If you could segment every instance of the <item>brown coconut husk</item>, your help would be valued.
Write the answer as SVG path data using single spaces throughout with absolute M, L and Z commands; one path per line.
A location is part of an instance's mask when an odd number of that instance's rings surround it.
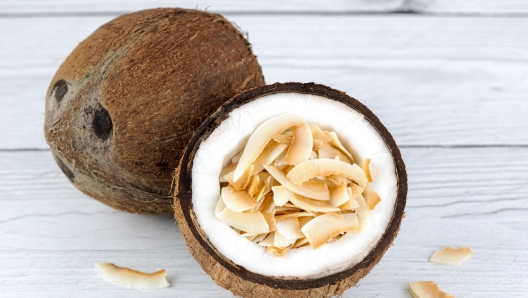
M 205 271 L 210 275 L 217 284 L 238 296 L 247 297 L 327 297 L 343 294 L 345 290 L 353 286 L 373 268 L 381 259 L 386 250 L 391 246 L 399 230 L 405 207 L 407 191 L 407 177 L 404 163 L 399 150 L 392 136 L 379 120 L 371 111 L 358 101 L 342 92 L 325 86 L 312 83 L 305 84 L 297 83 L 277 84 L 257 88 L 244 92 L 223 105 L 218 111 L 206 119 L 191 139 L 185 151 L 175 175 L 175 203 L 174 207 L 175 215 L 182 233 L 191 253 Z M 233 110 L 240 106 L 260 97 L 272 94 L 288 92 L 318 95 L 342 102 L 361 113 L 377 130 L 385 141 L 394 159 L 398 183 L 398 192 L 393 215 L 388 227 L 377 244 L 361 262 L 354 266 L 343 271 L 322 278 L 305 280 L 287 280 L 269 277 L 253 273 L 240 266 L 234 264 L 217 251 L 199 225 L 194 214 L 192 200 L 192 176 L 193 158 L 200 145 L 228 115 Z
M 140 11 L 121 16 L 102 26 L 75 48 L 56 73 L 47 92 L 45 126 L 46 139 L 59 166 L 73 184 L 86 194 L 114 208 L 135 213 L 172 213 L 171 183 L 174 170 L 189 139 L 205 118 L 218 109 L 221 104 L 243 91 L 264 84 L 262 72 L 247 40 L 232 24 L 220 15 L 194 10 L 165 8 Z

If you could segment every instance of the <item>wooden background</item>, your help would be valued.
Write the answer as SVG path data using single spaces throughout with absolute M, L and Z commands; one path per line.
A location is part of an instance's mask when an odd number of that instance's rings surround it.
M 360 100 L 375 112 L 393 134 L 402 151 L 409 175 L 407 214 L 396 242 L 382 260 L 358 286 L 347 291 L 343 297 L 409 297 L 408 281 L 435 280 L 442 289 L 459 297 L 528 297 L 528 2 L 524 0 L 491 1 L 487 0 L 456 1 L 440 0 L 310 1 L 290 0 L 256 1 L 211 0 L 207 2 L 177 1 L 118 0 L 74 1 L 2 0 L 0 4 L 0 297 L 232 297 L 231 293 L 216 286 L 192 258 L 171 216 L 140 216 L 115 211 L 83 195 L 73 187 L 55 164 L 43 137 L 44 96 L 54 72 L 75 46 L 102 24 L 121 14 L 149 7 L 170 6 L 205 9 L 223 14 L 248 33 L 268 83 L 292 81 L 322 83 L 344 91 Z M 101 278 L 92 265 L 100 260 L 147 271 L 167 268 L 170 288 L 154 291 L 141 291 L 122 288 Z M 428 263 L 428 259 L 434 251 L 447 245 L 471 247 L 476 255 L 459 268 Z

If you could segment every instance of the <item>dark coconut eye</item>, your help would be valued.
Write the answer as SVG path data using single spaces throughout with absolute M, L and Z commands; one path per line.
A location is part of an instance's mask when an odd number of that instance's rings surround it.
M 55 97 L 58 102 L 62 102 L 61 101 L 68 90 L 68 86 L 66 82 L 62 80 L 58 82 L 57 81 L 55 88 Z
M 113 126 L 112 121 L 109 114 L 107 110 L 100 105 L 95 111 L 94 116 L 92 123 L 93 128 L 96 135 L 98 137 L 104 141 L 111 135 Z

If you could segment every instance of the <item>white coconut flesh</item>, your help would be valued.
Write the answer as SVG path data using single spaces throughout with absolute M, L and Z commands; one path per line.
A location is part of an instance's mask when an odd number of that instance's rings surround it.
M 357 111 L 340 102 L 314 95 L 291 93 L 281 93 L 261 97 L 241 106 L 230 112 L 228 117 L 202 142 L 194 157 L 192 172 L 192 197 L 193 209 L 200 227 L 219 253 L 236 264 L 256 274 L 285 279 L 314 279 L 340 272 L 361 262 L 375 246 L 385 231 L 392 217 L 397 194 L 397 179 L 393 158 L 383 139 L 374 127 Z M 261 235 L 254 235 L 265 243 L 258 244 L 243 236 L 217 217 L 215 211 L 222 212 L 226 205 L 219 201 L 221 190 L 219 179 L 222 169 L 232 163 L 232 159 L 243 165 L 236 173 L 241 177 L 256 157 L 245 158 L 239 154 L 246 146 L 250 137 L 258 127 L 270 119 L 289 113 L 293 113 L 305 122 L 319 126 L 322 130 L 335 133 L 342 145 L 350 154 L 355 163 L 359 163 L 368 158 L 370 174 L 373 182 L 368 184 L 368 190 L 375 192 L 381 199 L 371 211 L 364 202 L 353 202 L 353 209 L 357 208 L 359 225 L 358 233 L 348 232 L 315 249 L 304 240 L 296 243 L 291 248 L 290 242 L 278 237 L 277 242 L 287 242 L 290 247 L 270 249 L 276 254 L 268 253 L 269 248 L 261 244 L 275 244 L 275 239 L 270 237 L 263 239 Z M 278 207 L 269 193 L 260 197 L 257 207 L 266 204 L 269 213 L 272 208 L 288 208 L 284 198 L 276 202 L 285 206 Z M 301 226 L 313 219 L 313 214 L 303 211 L 293 211 L 292 215 L 279 217 L 274 219 L 297 218 Z M 278 227 L 283 233 L 292 234 L 298 233 L 296 226 L 279 223 Z M 261 217 L 255 222 L 253 233 L 258 233 L 262 230 L 263 222 Z M 264 145 L 257 144 L 261 151 L 281 130 L 269 135 Z M 313 139 L 322 140 L 321 132 L 312 130 Z M 292 168 L 283 166 L 284 178 Z M 358 189 L 349 187 L 348 193 L 357 193 Z M 332 208 L 329 194 L 325 202 Z M 328 142 L 334 137 L 327 136 L 323 141 Z M 364 213 L 368 213 L 368 220 L 363 219 Z M 281 131 L 286 136 L 294 134 Z M 295 124 L 300 125 L 297 118 Z M 279 168 L 275 162 L 274 168 Z M 280 154 L 287 154 L 286 150 Z

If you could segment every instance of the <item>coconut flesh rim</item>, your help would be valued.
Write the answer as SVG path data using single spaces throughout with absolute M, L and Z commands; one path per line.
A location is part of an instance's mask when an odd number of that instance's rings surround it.
M 383 139 L 373 126 L 358 112 L 345 104 L 321 96 L 296 93 L 278 93 L 261 97 L 239 107 L 230 112 L 228 117 L 202 142 L 194 157 L 192 171 L 192 201 L 194 213 L 201 228 L 217 251 L 234 263 L 256 274 L 285 279 L 310 279 L 319 278 L 340 272 L 357 264 L 373 249 L 384 233 L 391 219 L 397 195 L 397 179 L 393 158 Z M 215 216 L 215 210 L 220 194 L 219 174 L 223 167 L 230 163 L 232 158 L 244 148 L 249 137 L 260 124 L 272 118 L 292 111 L 304 121 L 318 125 L 321 129 L 335 132 L 344 146 L 349 150 L 357 162 L 370 158 L 370 168 L 373 182 L 369 184 L 369 188 L 378 194 L 381 200 L 374 210 L 369 211 L 369 221 L 360 233 L 347 233 L 338 241 L 327 243 L 315 250 L 309 246 L 293 249 L 283 256 L 279 256 L 268 254 L 265 247 L 260 246 L 243 237 Z

